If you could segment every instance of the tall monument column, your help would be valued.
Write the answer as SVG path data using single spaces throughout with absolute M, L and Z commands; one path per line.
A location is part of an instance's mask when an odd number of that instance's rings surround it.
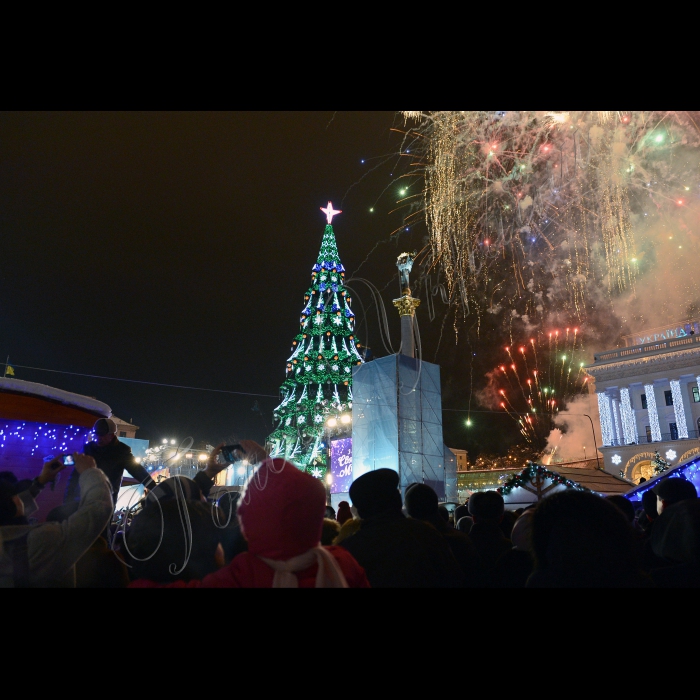
M 402 294 L 400 298 L 393 300 L 394 306 L 398 309 L 401 319 L 401 345 L 400 354 L 415 358 L 414 318 L 415 310 L 420 305 L 420 300 L 415 299 L 411 296 L 411 292 L 409 284 L 409 276 L 413 263 L 413 257 L 416 254 L 402 253 L 397 260 L 397 266 L 399 270 L 400 283 Z
M 422 483 L 430 486 L 441 500 L 457 500 L 457 477 L 454 457 L 443 441 L 440 366 L 416 358 L 414 331 L 417 327 L 415 312 L 420 300 L 412 298 L 409 283 L 409 274 L 416 254 L 403 253 L 397 259 L 402 297 L 393 301 L 401 317 L 401 348 L 399 353 L 386 356 L 353 367 L 353 435 L 352 440 L 353 480 L 371 470 L 386 468 L 397 470 L 402 497 L 412 483 Z

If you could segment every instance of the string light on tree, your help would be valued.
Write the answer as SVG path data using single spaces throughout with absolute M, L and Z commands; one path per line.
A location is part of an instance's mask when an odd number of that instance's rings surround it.
M 655 475 L 657 475 L 667 471 L 670 466 L 670 463 L 663 459 L 657 450 L 654 457 L 651 462 Z

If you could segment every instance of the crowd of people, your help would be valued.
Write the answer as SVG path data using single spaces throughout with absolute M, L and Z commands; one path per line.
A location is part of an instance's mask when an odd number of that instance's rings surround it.
M 476 492 L 451 515 L 439 502 L 437 493 L 427 484 L 411 484 L 401 491 L 397 471 L 380 468 L 360 476 L 350 485 L 349 500 L 331 509 L 322 482 L 282 459 L 269 457 L 254 441 L 241 441 L 239 455 L 258 465 L 242 492 L 226 491 L 213 499 L 215 476 L 228 465 L 219 459 L 220 445 L 194 479 L 176 476 L 155 484 L 118 445 L 112 422 L 101 419 L 95 427 L 97 439 L 74 457 L 75 462 L 64 504 L 51 511 L 44 522 L 31 522 L 43 489 L 66 467 L 60 458 L 48 460 L 32 482 L 19 482 L 12 472 L 0 472 L 0 587 L 155 588 L 274 588 L 279 587 L 396 588 L 640 588 L 697 587 L 700 583 L 700 500 L 693 484 L 682 477 L 665 477 L 645 493 L 639 510 L 625 496 L 607 496 L 571 489 L 559 491 L 524 509 L 508 510 L 498 490 Z M 144 495 L 127 520 L 114 518 L 114 504 L 124 470 L 142 477 Z

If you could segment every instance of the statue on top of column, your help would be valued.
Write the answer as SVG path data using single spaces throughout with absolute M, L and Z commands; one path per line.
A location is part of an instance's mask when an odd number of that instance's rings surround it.
M 401 293 L 406 296 L 410 296 L 411 292 L 409 282 L 409 275 L 412 269 L 413 262 L 416 252 L 410 253 L 405 252 L 397 257 L 397 266 L 399 270 Z

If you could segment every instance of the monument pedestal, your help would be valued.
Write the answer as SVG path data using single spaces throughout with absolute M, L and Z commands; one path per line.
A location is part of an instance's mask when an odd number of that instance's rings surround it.
M 353 480 L 368 471 L 381 468 L 395 469 L 399 474 L 402 497 L 407 486 L 413 483 L 425 483 L 435 490 L 439 499 L 455 501 L 457 495 L 456 460 L 443 441 L 440 372 L 439 366 L 401 354 L 396 354 L 353 367 Z

